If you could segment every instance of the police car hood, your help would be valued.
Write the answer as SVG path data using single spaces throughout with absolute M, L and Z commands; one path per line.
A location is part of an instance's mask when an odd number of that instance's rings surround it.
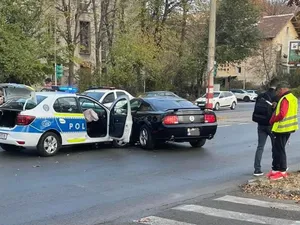
M 27 99 L 29 99 L 35 102 L 35 103 L 37 102 L 36 98 L 35 91 L 32 87 L 26 85 L 20 84 L 7 83 L 3 83 L 1 84 L 0 85 L 0 90 L 1 88 L 4 92 L 5 101 L 15 98 L 21 97 Z

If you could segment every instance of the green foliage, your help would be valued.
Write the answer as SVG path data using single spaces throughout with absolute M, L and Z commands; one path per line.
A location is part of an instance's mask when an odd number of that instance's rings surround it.
M 249 0 L 221 0 L 217 14 L 217 21 L 216 38 L 217 46 L 216 57 L 218 63 L 235 62 L 241 61 L 250 56 L 253 50 L 258 47 L 258 45 L 260 38 L 260 33 L 256 25 L 258 22 L 259 16 L 259 12 L 255 6 L 251 4 Z
M 291 91 L 297 98 L 300 98 L 300 86 L 296 88 L 292 88 Z
M 116 86 L 121 86 L 129 88 L 137 87 L 137 82 L 145 80 L 153 80 L 160 68 L 157 57 L 159 51 L 158 47 L 154 44 L 153 40 L 142 35 L 138 33 L 140 31 L 135 31 L 135 32 L 123 34 L 119 34 L 116 39 L 114 46 L 111 53 L 114 60 L 114 64 L 110 64 L 108 77 L 106 77 L 105 83 Z
M 49 47 L 49 39 L 47 33 L 44 33 L 42 27 L 44 26 L 41 12 L 43 5 L 41 0 L 12 0 L 8 1 L 4 0 L 0 0 L 0 61 L 0 72 L 2 81 L 9 81 L 32 84 L 43 79 L 46 73 L 50 71 L 50 69 L 44 61 L 47 56 L 47 50 Z
M 292 70 L 289 74 L 287 73 L 279 73 L 277 76 L 278 80 L 282 80 L 287 82 L 289 83 L 291 88 L 296 88 L 300 87 L 300 69 L 295 69 L 297 70 Z

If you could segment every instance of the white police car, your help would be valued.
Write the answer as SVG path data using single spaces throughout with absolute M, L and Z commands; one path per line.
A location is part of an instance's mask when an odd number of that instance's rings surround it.
M 62 146 L 96 143 L 114 141 L 125 143 L 129 143 L 132 126 L 132 121 L 131 110 L 128 97 L 124 96 L 119 97 L 112 105 L 110 109 L 107 108 L 94 99 L 87 96 L 82 96 L 70 93 L 52 92 L 35 92 L 33 88 L 25 85 L 13 84 L 0 84 L 0 88 L 4 90 L 5 103 L 0 106 L 0 147 L 4 150 L 9 151 L 13 151 L 24 148 L 36 148 L 38 152 L 41 156 L 50 156 L 55 155 Z M 91 112 L 89 119 L 86 112 Z M 125 103 L 127 107 L 124 110 Z

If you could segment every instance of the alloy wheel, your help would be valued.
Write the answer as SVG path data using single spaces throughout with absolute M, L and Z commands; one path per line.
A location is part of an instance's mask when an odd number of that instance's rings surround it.
M 57 150 L 58 146 L 58 142 L 55 137 L 51 136 L 47 136 L 49 137 L 45 138 L 44 143 L 44 148 L 47 153 L 50 154 L 54 153 Z
M 140 132 L 139 140 L 141 145 L 144 146 L 146 146 L 148 141 L 148 131 L 146 129 L 142 129 Z

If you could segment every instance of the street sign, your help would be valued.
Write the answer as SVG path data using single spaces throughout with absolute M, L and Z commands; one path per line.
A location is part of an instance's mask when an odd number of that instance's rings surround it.
M 300 64 L 300 40 L 294 40 L 289 42 L 289 49 L 288 64 L 296 65 Z

